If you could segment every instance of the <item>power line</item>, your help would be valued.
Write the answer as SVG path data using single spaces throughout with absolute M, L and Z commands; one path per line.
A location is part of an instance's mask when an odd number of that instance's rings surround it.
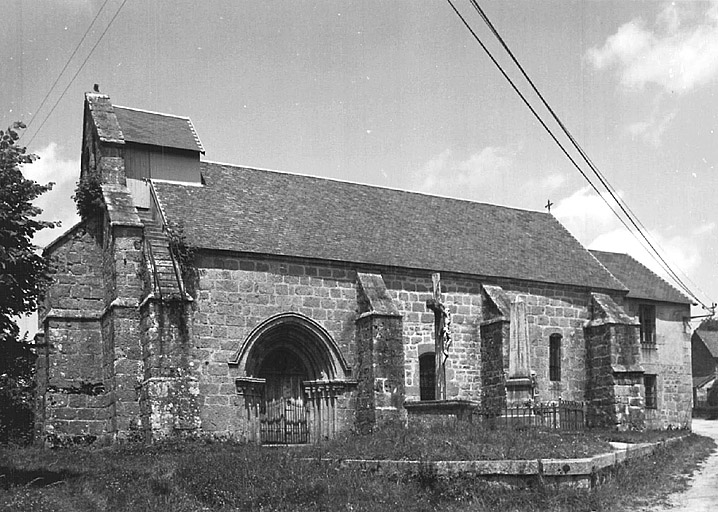
M 624 224 L 624 226 L 628 227 L 620 216 L 618 216 L 610 203 L 603 196 L 595 185 L 568 152 L 552 131 L 533 107 L 521 91 L 517 87 L 503 68 L 480 39 L 476 33 L 457 9 L 454 5 L 451 0 L 447 0 L 451 7 L 467 28 L 475 39 L 484 50 L 487 55 L 509 83 L 514 90 L 541 125 L 554 141 L 568 159 L 594 190 L 604 201 L 611 210 Z
M 25 146 L 29 146 L 43 127 L 52 114 L 59 103 L 67 92 L 70 86 L 71 86 L 75 79 L 82 70 L 89 59 L 113 23 L 128 0 L 123 0 L 123 1 L 94 45 L 87 56 L 84 60 L 67 85 L 60 96 L 54 104 L 52 108 L 43 121 L 35 133 Z
M 57 84 L 81 46 L 87 37 L 95 23 L 109 1 L 110 0 L 105 0 L 105 1 L 91 22 L 84 34 L 53 83 L 37 109 L 27 124 L 25 133 L 29 130 L 38 113 L 39 113 Z
M 627 218 L 639 233 L 644 240 L 639 239 L 630 227 L 588 177 L 546 124 L 486 46 L 455 6 L 451 0 L 446 0 L 484 51 L 531 112 L 574 166 L 624 226 L 641 244 L 657 262 L 676 282 L 689 295 L 706 309 L 710 310 L 682 281 L 659 253 L 643 231 L 645 228 L 628 206 L 620 201 L 614 190 L 564 124 L 541 94 L 493 25 L 475 0 L 469 0 L 489 28 L 505 49 L 539 98 L 584 160 L 594 173 Z
M 477 0 L 470 0 L 471 4 L 510 57 L 538 97 L 587 164 L 634 227 L 645 241 L 645 244 L 639 240 L 649 254 L 676 282 L 685 291 L 697 301 L 701 302 L 669 265 L 654 245 L 659 245 L 654 241 L 649 240 L 648 231 L 628 205 L 617 194 L 615 190 L 571 133 L 549 104 L 533 82 L 479 4 Z M 634 237 L 637 236 L 629 229 Z M 689 281 L 691 280 L 681 271 Z

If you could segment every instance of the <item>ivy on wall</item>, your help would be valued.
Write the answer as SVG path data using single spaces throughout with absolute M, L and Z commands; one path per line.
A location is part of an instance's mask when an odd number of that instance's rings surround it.
M 169 248 L 173 257 L 174 257 L 180 268 L 181 276 L 187 291 L 192 296 L 195 290 L 199 274 L 195 265 L 195 248 L 188 243 L 182 223 L 169 222 L 166 230 L 169 242 Z
M 78 213 L 83 221 L 95 219 L 101 215 L 104 205 L 100 177 L 95 173 L 86 173 L 77 183 L 75 193 L 72 197 L 74 199 Z

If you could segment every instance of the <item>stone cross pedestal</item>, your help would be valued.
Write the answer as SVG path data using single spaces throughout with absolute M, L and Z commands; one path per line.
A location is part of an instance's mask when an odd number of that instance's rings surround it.
M 507 401 L 509 405 L 520 404 L 533 397 L 533 382 L 531 377 L 530 358 L 530 346 L 526 304 L 521 297 L 517 297 L 511 305 L 509 344 L 509 370 L 506 384 L 507 392 Z

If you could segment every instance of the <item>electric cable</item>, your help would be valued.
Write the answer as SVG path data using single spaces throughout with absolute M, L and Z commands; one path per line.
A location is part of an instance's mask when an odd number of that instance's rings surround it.
M 659 246 L 657 242 L 649 240 L 648 231 L 641 221 L 624 200 L 618 196 L 616 191 L 601 172 L 583 148 L 561 120 L 534 83 L 500 34 L 476 0 L 469 0 L 472 5 L 494 36 L 502 46 L 551 115 L 596 176 L 644 240 L 648 247 L 641 242 L 647 252 L 676 282 L 687 294 L 700 303 L 704 308 L 708 309 L 675 272 L 661 254 L 663 250 L 659 245 L 660 251 L 653 245 Z M 695 287 L 699 288 L 682 270 L 681 272 Z M 636 234 L 629 230 L 635 238 Z
M 472 5 L 507 52 L 559 126 L 608 192 L 611 197 L 634 227 L 640 234 L 643 240 L 639 239 L 631 228 L 584 172 L 546 124 L 486 46 L 456 7 L 451 0 L 446 0 L 460 19 L 494 64 L 535 117 L 574 166 L 619 220 L 651 256 L 676 282 L 687 294 L 703 306 L 705 310 L 713 311 L 711 307 L 706 306 L 677 275 L 657 250 L 644 232 L 645 228 L 628 206 L 617 197 L 615 190 L 601 173 L 584 150 L 576 140 L 548 103 L 520 64 L 503 39 L 475 0 L 470 0 Z
M 109 1 L 110 0 L 105 0 L 105 1 L 91 22 L 84 34 L 53 83 L 40 104 L 35 111 L 35 113 L 28 122 L 26 126 L 26 130 L 23 134 L 27 132 L 30 128 L 37 115 L 41 110 L 49 98 L 52 92 L 74 57 L 87 37 L 100 15 Z
M 60 96 L 54 104 L 52 108 L 36 131 L 26 145 L 29 146 L 43 127 L 52 114 L 59 103 L 65 95 L 77 76 L 78 76 L 93 53 L 113 23 L 128 0 L 123 0 L 123 1 L 102 33 L 97 41 L 93 46 L 89 53 L 73 76 L 68 84 L 65 88 Z

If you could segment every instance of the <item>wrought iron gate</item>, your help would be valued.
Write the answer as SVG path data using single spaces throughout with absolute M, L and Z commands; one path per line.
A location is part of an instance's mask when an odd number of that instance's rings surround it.
M 262 444 L 300 444 L 309 442 L 309 436 L 307 416 L 307 409 L 303 401 L 293 398 L 279 397 L 279 398 L 265 402 L 264 409 L 260 414 L 260 436 Z

